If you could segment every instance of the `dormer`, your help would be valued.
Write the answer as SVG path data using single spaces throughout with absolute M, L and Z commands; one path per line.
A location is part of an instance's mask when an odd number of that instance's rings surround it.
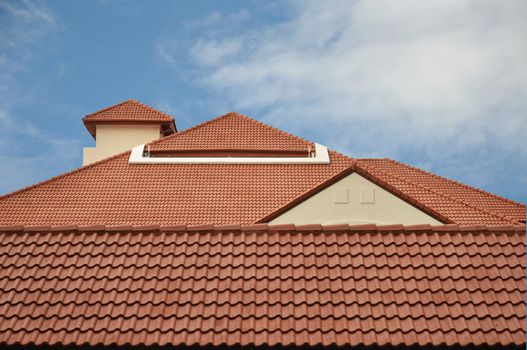
M 131 99 L 106 108 L 85 116 L 83 120 L 85 126 L 96 142 L 96 147 L 84 147 L 83 158 L 83 165 L 89 164 L 133 148 L 138 145 L 148 143 L 172 134 L 177 131 L 173 117 L 135 100 Z

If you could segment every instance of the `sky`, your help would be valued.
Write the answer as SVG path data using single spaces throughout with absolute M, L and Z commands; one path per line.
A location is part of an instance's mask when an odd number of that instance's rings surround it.
M 461 1 L 457 0 L 419 1 L 233 1 L 108 1 L 0 1 L 0 195 L 79 167 L 82 162 L 82 148 L 95 145 L 80 119 L 87 114 L 132 97 L 172 115 L 179 130 L 234 110 L 357 158 L 392 158 L 523 203 L 527 202 L 527 14 L 527 1 Z

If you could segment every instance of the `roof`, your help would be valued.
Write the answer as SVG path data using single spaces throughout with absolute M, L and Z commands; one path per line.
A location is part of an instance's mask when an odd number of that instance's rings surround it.
M 354 159 L 330 150 L 330 164 L 164 164 L 140 165 L 128 163 L 129 151 L 123 153 L 15 192 L 0 197 L 0 225 L 60 225 L 69 224 L 86 225 L 103 223 L 110 225 L 130 224 L 135 225 L 160 224 L 249 224 L 268 221 L 350 173 L 356 172 L 444 223 L 469 224 L 517 224 L 525 221 L 525 205 L 511 201 L 388 159 Z M 210 121 L 150 143 L 151 150 L 171 150 L 177 152 L 204 150 L 246 150 L 260 152 L 286 152 L 306 150 L 312 143 L 236 113 L 229 113 Z
M 526 254 L 525 227 L 445 226 L 322 226 L 261 225 L 136 227 L 130 226 L 0 227 L 0 344 L 84 344 L 263 345 L 402 345 L 525 345 L 526 288 L 525 269 Z
M 525 223 L 526 217 L 526 210 L 525 205 L 498 196 L 425 171 L 390 159 L 359 159 L 357 168 L 359 173 L 366 177 L 383 183 L 393 191 L 417 206 L 421 205 L 425 208 L 430 208 L 449 222 L 461 224 L 476 224 L 480 223 L 493 224 L 498 224 L 506 222 L 513 223 Z
M 242 114 L 234 112 L 230 112 L 217 118 L 198 125 L 181 133 L 175 138 L 166 138 L 158 142 L 151 146 L 151 151 L 186 150 L 209 150 L 207 151 L 230 150 L 265 151 L 278 151 L 283 152 L 292 151 L 307 152 L 308 148 L 314 149 L 313 143 L 248 117 Z M 190 132 L 196 128 L 199 128 L 199 133 Z
M 84 124 L 90 133 L 95 139 L 96 135 L 96 131 L 95 124 L 104 123 L 162 123 L 173 132 L 175 132 L 175 123 L 173 117 L 161 111 L 133 99 L 130 99 L 122 102 L 87 115 L 83 119 Z

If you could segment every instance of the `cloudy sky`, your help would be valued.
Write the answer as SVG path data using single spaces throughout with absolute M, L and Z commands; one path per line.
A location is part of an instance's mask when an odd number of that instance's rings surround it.
M 355 157 L 387 157 L 396 159 L 518 201 L 527 202 L 527 1 L 280 1 L 276 2 L 256 1 L 65 1 L 0 1 L 0 193 L 8 192 L 81 166 L 83 146 L 94 146 L 80 119 L 88 113 L 128 98 L 135 98 L 173 115 L 180 130 L 233 109 Z

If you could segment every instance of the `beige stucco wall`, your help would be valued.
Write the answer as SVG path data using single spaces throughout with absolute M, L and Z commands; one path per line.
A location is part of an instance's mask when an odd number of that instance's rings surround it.
M 274 224 L 286 223 L 303 224 L 310 224 L 314 223 L 327 224 L 347 223 L 354 224 L 372 223 L 379 224 L 402 224 L 406 225 L 419 224 L 442 224 L 439 221 L 402 200 L 356 173 L 353 173 L 311 197 L 270 222 Z
M 96 125 L 96 147 L 88 147 L 84 148 L 83 157 L 83 166 L 133 148 L 135 146 L 153 141 L 160 137 L 160 125 L 104 125 Z

